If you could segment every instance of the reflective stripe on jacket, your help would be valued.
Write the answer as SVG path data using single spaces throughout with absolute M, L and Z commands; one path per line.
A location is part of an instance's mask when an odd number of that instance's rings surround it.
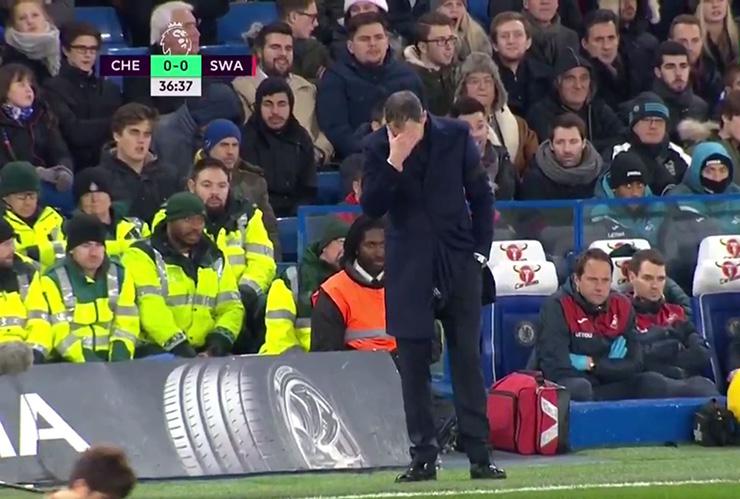
M 132 357 L 139 335 L 139 315 L 135 300 L 135 290 L 132 277 L 127 276 L 121 265 L 113 261 L 108 261 L 108 267 L 104 275 L 98 276 L 95 280 L 85 277 L 87 283 L 91 285 L 100 284 L 100 279 L 104 279 L 105 283 L 91 302 L 83 295 L 83 290 L 78 288 L 75 280 L 71 279 L 67 265 L 76 265 L 71 260 L 47 270 L 40 280 L 41 297 L 47 302 L 46 319 L 35 325 L 32 332 L 33 344 L 45 354 L 55 349 L 65 359 L 75 362 L 83 362 L 82 348 L 92 351 L 109 358 L 113 342 L 120 341 Z
M 385 318 L 385 288 L 363 286 L 354 280 L 343 270 L 334 275 L 322 284 L 321 288 L 334 303 L 344 319 L 345 328 L 344 341 L 345 346 L 350 349 L 373 351 L 378 350 L 392 351 L 396 349 L 396 340 L 387 334 Z
M 231 267 L 239 287 L 246 286 L 250 288 L 258 294 L 266 293 L 275 276 L 277 266 L 274 257 L 273 244 L 264 225 L 260 209 L 255 207 L 251 217 L 246 212 L 237 219 L 237 230 L 229 231 L 222 227 L 215 236 L 206 229 L 205 234 L 213 241 L 226 257 Z M 163 208 L 155 216 L 152 223 L 152 229 L 164 221 L 165 212 Z
M 66 244 L 63 230 L 64 218 L 52 208 L 45 207 L 32 227 L 7 208 L 4 214 L 5 219 L 13 228 L 16 235 L 16 250 L 41 264 L 42 270 L 48 268 L 65 257 Z
M 276 279 L 272 284 L 267 295 L 265 320 L 266 330 L 265 341 L 259 352 L 262 355 L 279 355 L 290 349 L 299 348 L 305 351 L 309 351 L 311 330 L 310 318 L 301 318 L 296 316 L 296 304 L 293 293 L 283 279 Z
M 19 254 L 16 253 L 12 268 L 16 277 L 18 290 L 0 290 L 0 343 L 19 341 L 25 342 L 28 336 L 26 327 L 29 316 L 26 303 L 31 281 L 37 272 L 38 264 Z
M 193 280 L 181 266 L 166 262 L 162 254 L 149 243 L 137 243 L 125 252 L 123 259 L 126 270 L 131 273 L 135 283 L 137 300 L 141 316 L 142 341 L 156 344 L 168 351 L 186 340 L 195 348 L 204 347 L 208 334 L 216 332 L 223 334 L 232 344 L 239 333 L 243 322 L 244 309 L 232 270 L 221 254 L 210 267 L 197 266 L 197 280 Z
M 147 239 L 150 235 L 149 225 L 137 218 L 133 217 L 121 219 L 117 224 L 115 230 L 115 238 L 106 240 L 106 251 L 109 256 L 120 258 L 129 247 L 136 242 Z

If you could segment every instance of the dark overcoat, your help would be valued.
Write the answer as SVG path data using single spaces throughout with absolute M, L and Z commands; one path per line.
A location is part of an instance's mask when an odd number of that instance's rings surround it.
M 366 214 L 377 218 L 387 213 L 385 275 L 387 332 L 395 337 L 415 339 L 432 338 L 434 330 L 433 323 L 436 308 L 448 297 L 455 272 L 470 267 L 463 264 L 476 252 L 488 256 L 493 235 L 493 196 L 488 178 L 480 163 L 480 153 L 464 121 L 430 116 L 425 127 L 425 136 L 404 163 L 401 173 L 387 162 L 389 146 L 386 126 L 381 128 L 366 138 L 361 204 Z

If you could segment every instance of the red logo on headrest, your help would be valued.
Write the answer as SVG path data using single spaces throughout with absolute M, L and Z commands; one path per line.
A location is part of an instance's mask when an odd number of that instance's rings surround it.
M 734 238 L 725 241 L 721 239 L 720 243 L 725 246 L 730 258 L 740 258 L 740 241 Z
M 628 282 L 629 260 L 624 260 L 620 261 L 614 261 L 615 266 L 620 270 L 621 276 L 618 278 L 617 283 L 620 286 Z
M 519 261 L 523 259 L 523 252 L 528 248 L 528 244 L 525 243 L 521 246 L 514 244 L 509 244 L 506 248 L 503 244 L 499 246 L 505 253 L 508 259 L 512 261 Z
M 541 270 L 541 266 L 539 265 L 529 266 L 531 265 L 526 265 L 519 268 L 514 264 L 513 270 L 518 273 L 519 278 L 520 282 L 514 285 L 514 289 L 517 290 L 525 287 L 539 284 L 539 281 L 535 279 L 537 272 Z
M 607 247 L 611 250 L 615 250 L 624 245 L 626 244 L 623 242 L 617 242 L 615 243 L 607 243 Z
M 720 279 L 720 284 L 725 284 L 736 280 L 740 278 L 740 273 L 738 270 L 738 265 L 734 263 L 729 261 L 726 261 L 721 263 L 717 262 L 714 263 L 720 268 L 722 273 L 725 277 Z

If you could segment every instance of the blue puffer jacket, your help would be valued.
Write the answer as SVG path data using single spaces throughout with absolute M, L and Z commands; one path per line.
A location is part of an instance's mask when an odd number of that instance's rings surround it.
M 317 118 L 320 127 L 332 144 L 340 159 L 361 150 L 361 141 L 353 134 L 361 124 L 370 122 L 371 112 L 374 106 L 395 92 L 409 89 L 423 100 L 423 85 L 416 72 L 404 63 L 393 58 L 390 49 L 383 65 L 378 67 L 367 67 L 360 64 L 345 48 L 338 60 L 327 70 L 318 84 L 317 107 Z
M 656 202 L 648 205 L 638 205 L 634 210 L 625 205 L 597 204 L 590 212 L 591 228 L 586 232 L 589 240 L 601 239 L 640 238 L 648 240 L 653 247 L 657 244 L 658 230 L 665 213 L 665 207 L 663 203 Z M 614 192 L 610 185 L 610 175 L 607 171 L 596 184 L 594 195 L 598 199 L 610 200 L 615 198 Z M 652 191 L 646 185 L 645 197 L 653 197 Z
M 726 158 L 726 162 L 730 167 L 729 176 L 733 179 L 735 165 L 723 145 L 717 142 L 706 142 L 697 145 L 693 151 L 691 165 L 684 175 L 682 182 L 669 192 L 669 196 L 704 195 L 708 194 L 701 183 L 701 170 L 703 164 L 710 155 L 720 155 Z M 740 229 L 740 200 L 722 200 L 709 202 L 703 201 L 683 201 L 679 203 L 677 208 L 681 212 L 711 219 L 726 233 L 738 233 Z M 740 194 L 740 186 L 734 183 L 730 183 L 722 194 Z

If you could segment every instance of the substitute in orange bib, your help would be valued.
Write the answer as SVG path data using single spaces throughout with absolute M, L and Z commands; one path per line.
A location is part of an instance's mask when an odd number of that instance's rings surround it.
M 396 339 L 387 334 L 385 318 L 385 292 L 383 279 L 385 259 L 385 240 L 383 220 L 362 216 L 352 224 L 344 243 L 344 254 L 341 261 L 343 270 L 326 280 L 314 296 L 314 306 L 312 316 L 311 351 L 326 351 L 351 349 L 369 351 L 396 351 Z

